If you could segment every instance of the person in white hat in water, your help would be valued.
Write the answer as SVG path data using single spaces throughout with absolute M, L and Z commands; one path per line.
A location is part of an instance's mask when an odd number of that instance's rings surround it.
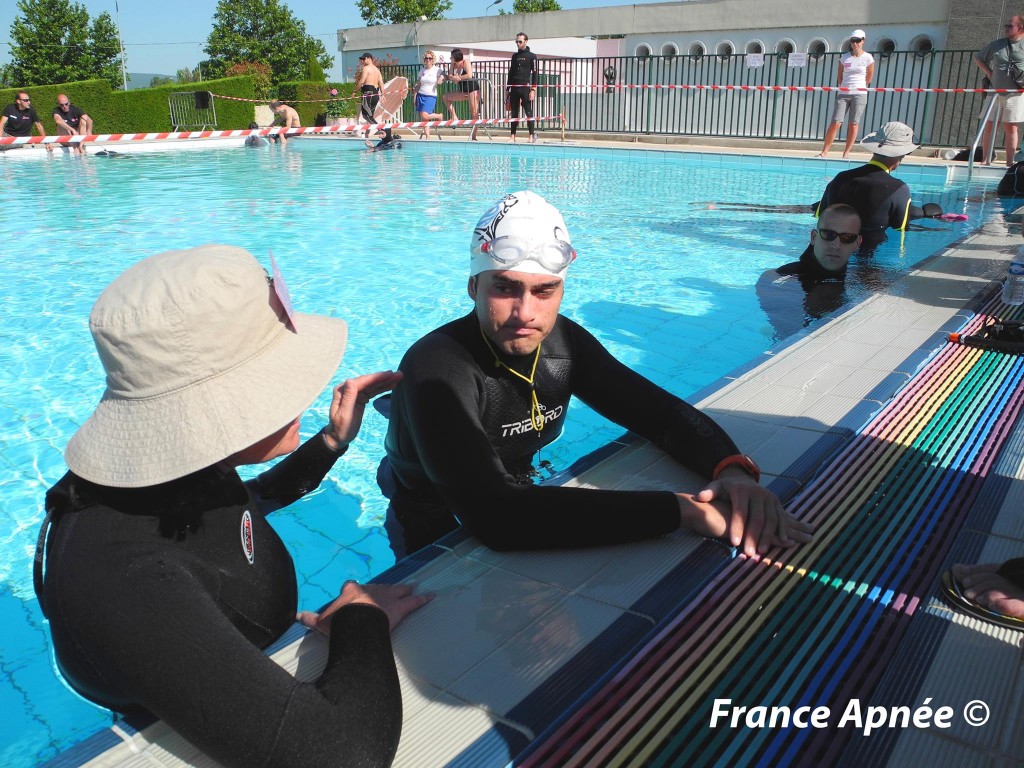
M 833 205 L 843 203 L 855 208 L 861 218 L 863 239 L 860 250 L 861 257 L 870 254 L 886 237 L 887 227 L 905 233 L 913 220 L 943 216 L 942 207 L 934 203 L 926 203 L 922 208 L 912 204 L 910 189 L 906 183 L 891 175 L 905 157 L 921 147 L 911 127 L 892 120 L 864 138 L 860 144 L 873 153 L 866 164 L 838 173 L 827 185 L 817 206 L 816 215 Z
M 707 536 L 724 537 L 748 554 L 809 541 L 811 528 L 785 512 L 777 496 L 758 484 L 760 470 L 712 419 L 618 362 L 588 331 L 559 313 L 567 272 L 577 255 L 562 215 L 538 194 L 526 191 L 508 194 L 487 210 L 471 234 L 468 292 L 475 306 L 469 314 L 429 333 L 410 348 L 399 365 L 404 379 L 392 393 L 385 459 L 377 476 L 390 502 L 387 525 L 392 547 L 399 556 L 418 550 L 461 525 L 490 548 L 504 550 L 595 546 L 640 540 L 687 527 Z M 616 491 L 533 485 L 533 457 L 561 433 L 572 394 L 609 419 L 650 440 L 711 481 L 697 494 L 663 491 Z
M 848 157 L 856 141 L 860 124 L 866 108 L 867 92 L 863 90 L 848 90 L 837 92 L 834 108 L 824 139 L 823 147 L 818 157 L 827 157 L 833 143 L 836 138 L 844 120 L 848 121 L 843 158 Z M 863 51 L 866 35 L 862 29 L 855 29 L 850 36 L 850 50 L 840 58 L 837 73 L 837 87 L 851 89 L 866 89 L 873 80 L 874 70 L 874 60 L 872 55 Z
M 389 371 L 353 378 L 334 388 L 328 425 L 299 447 L 299 417 L 333 377 L 347 342 L 346 324 L 337 318 L 293 313 L 282 278 L 270 279 L 257 261 L 241 248 L 214 245 L 153 255 L 129 268 L 102 293 L 91 313 L 90 328 L 106 374 L 106 391 L 92 416 L 72 437 L 64 454 L 70 471 L 48 494 L 35 575 L 37 595 L 50 624 L 58 667 L 71 686 L 90 701 L 120 712 L 150 712 L 224 766 L 390 765 L 401 729 L 401 695 L 388 632 L 428 599 L 405 586 L 344 584 L 339 597 L 320 613 L 300 613 L 300 621 L 330 634 L 327 667 L 315 682 L 301 683 L 261 652 L 296 621 L 297 584 L 292 559 L 265 515 L 315 489 L 357 434 L 366 400 L 393 387 L 401 375 Z M 288 456 L 252 481 L 243 482 L 234 468 Z

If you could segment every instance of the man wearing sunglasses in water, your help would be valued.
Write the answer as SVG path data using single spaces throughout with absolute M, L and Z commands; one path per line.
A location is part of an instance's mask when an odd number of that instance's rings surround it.
M 759 301 L 775 330 L 775 339 L 782 339 L 798 331 L 813 321 L 842 306 L 845 301 L 845 281 L 848 262 L 861 243 L 861 218 L 853 207 L 843 204 L 836 204 L 824 210 L 818 218 L 816 227 L 810 231 L 810 242 L 798 260 L 767 271 L 759 278 L 756 288 Z
M 863 242 L 860 249 L 860 256 L 868 256 L 886 237 L 886 227 L 905 232 L 912 220 L 922 218 L 936 218 L 944 213 L 938 204 L 928 204 L 923 208 L 911 205 L 911 190 L 903 181 L 890 175 L 904 158 L 919 148 L 912 129 L 901 122 L 888 122 L 859 143 L 873 152 L 871 159 L 865 165 L 839 173 L 827 186 L 817 207 L 819 213 L 835 203 L 843 203 L 852 206 L 861 217 Z
M 620 363 L 586 329 L 559 313 L 567 272 L 577 255 L 559 211 L 533 192 L 514 192 L 497 202 L 480 219 L 471 235 L 469 292 L 474 311 L 424 336 L 410 348 L 399 365 L 405 378 L 392 394 L 385 458 L 377 475 L 383 491 L 391 500 L 386 528 L 397 556 L 414 552 L 461 525 L 492 549 L 509 550 L 597 546 L 640 540 L 686 527 L 706 536 L 723 537 L 748 554 L 809 541 L 811 528 L 790 516 L 773 493 L 758 484 L 760 470 L 712 419 Z M 603 416 L 656 444 L 676 460 L 709 480 L 697 494 L 657 490 L 618 491 L 534 485 L 533 458 L 562 432 L 571 395 L 576 395 Z

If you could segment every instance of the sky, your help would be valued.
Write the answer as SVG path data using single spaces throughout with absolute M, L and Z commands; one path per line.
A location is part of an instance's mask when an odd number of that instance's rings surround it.
M 202 49 L 211 27 L 217 0 L 117 0 L 123 40 L 127 54 L 127 70 L 133 72 L 172 75 L 180 68 L 195 66 L 206 57 Z M 283 0 L 294 16 L 305 23 L 307 33 L 320 39 L 330 55 L 336 55 L 335 67 L 326 73 L 329 79 L 339 81 L 344 79 L 336 49 L 336 33 L 338 29 L 364 26 L 354 0 L 329 3 L 322 0 Z M 10 63 L 9 31 L 14 18 L 20 13 L 15 0 L 0 0 L 0 64 Z M 455 0 L 446 18 L 465 18 L 484 15 L 491 0 Z M 563 9 L 638 4 L 665 0 L 559 0 Z M 105 11 L 117 22 L 115 0 L 77 0 L 88 9 L 91 19 Z M 490 9 L 487 15 L 494 15 L 500 9 L 511 10 L 512 0 L 503 0 L 501 4 Z

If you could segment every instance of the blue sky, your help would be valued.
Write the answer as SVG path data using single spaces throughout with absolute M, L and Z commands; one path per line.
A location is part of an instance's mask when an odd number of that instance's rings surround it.
M 128 71 L 173 74 L 180 68 L 195 65 L 206 57 L 201 50 L 210 31 L 217 0 L 118 0 L 121 28 L 128 58 Z M 297 18 L 305 22 L 308 33 L 321 39 L 330 54 L 336 54 L 336 29 L 364 26 L 354 1 L 346 0 L 336 3 L 327 3 L 322 0 L 287 0 L 286 4 Z M 19 12 L 15 0 L 0 0 L 0 65 L 10 62 L 9 30 L 13 20 Z M 452 10 L 447 14 L 447 18 L 463 18 L 483 15 L 491 0 L 454 0 Z M 635 4 L 662 0 L 559 0 L 563 9 Z M 116 20 L 114 0 L 79 0 L 88 9 L 91 18 L 105 11 Z M 488 15 L 493 15 L 501 8 L 511 11 L 512 0 L 503 0 L 502 4 L 490 10 Z M 338 58 L 335 68 L 327 74 L 332 79 L 343 80 Z

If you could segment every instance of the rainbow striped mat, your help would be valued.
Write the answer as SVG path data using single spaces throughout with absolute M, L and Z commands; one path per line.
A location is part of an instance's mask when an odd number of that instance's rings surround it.
M 920 680 L 937 645 L 915 648 L 907 667 L 895 668 L 892 663 L 947 564 L 951 548 L 1019 414 L 1024 397 L 1024 358 L 948 343 L 857 436 L 846 445 L 787 506 L 817 527 L 814 541 L 781 558 L 734 559 L 676 614 L 666 619 L 645 644 L 588 695 L 584 702 L 539 738 L 515 764 L 527 768 L 554 766 L 839 765 L 883 765 L 896 742 L 899 730 L 886 726 L 867 738 L 849 702 L 857 700 L 863 720 L 883 680 L 906 675 Z M 768 707 L 829 707 L 828 727 L 779 727 L 784 713 L 774 722 L 731 718 L 738 708 Z M 898 704 L 916 710 L 932 692 L 909 692 L 903 680 Z M 976 330 L 993 310 L 1006 308 L 993 299 L 964 329 L 965 335 Z M 921 625 L 933 636 L 943 632 L 949 619 Z

